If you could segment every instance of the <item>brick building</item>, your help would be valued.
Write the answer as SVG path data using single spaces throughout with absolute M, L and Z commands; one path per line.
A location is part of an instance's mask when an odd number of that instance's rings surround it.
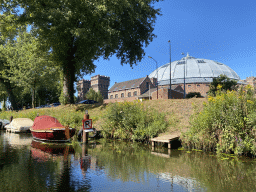
M 139 98 L 137 97 L 149 90 L 149 88 L 155 88 L 156 86 L 156 80 L 155 78 L 149 79 L 148 75 L 147 77 L 132 80 L 118 83 L 116 83 L 112 86 L 108 92 L 108 100 L 115 101 L 121 101 L 125 100 L 129 101 L 134 100 Z M 106 102 L 110 102 L 108 101 L 103 101 Z
M 104 99 L 107 99 L 108 97 L 108 89 L 110 81 L 110 77 L 98 75 L 91 77 L 91 80 L 84 80 L 84 79 L 77 82 L 78 98 L 79 102 L 80 101 L 84 99 L 87 92 L 91 88 L 95 91 L 97 92 L 100 91 Z
M 108 99 L 103 101 L 105 102 L 103 103 L 115 102 L 128 101 L 132 101 L 138 99 L 149 99 L 149 95 L 150 95 L 150 99 L 157 99 L 157 91 L 156 84 L 157 86 L 157 79 L 155 78 L 149 78 L 147 75 L 146 77 L 132 80 L 118 83 L 115 83 L 110 89 L 108 93 Z M 179 86 L 173 86 L 172 89 L 172 98 L 183 98 L 183 91 L 181 87 Z M 158 92 L 159 97 L 158 98 L 161 99 L 166 99 L 170 98 L 170 96 L 169 89 L 164 88 L 160 88 Z

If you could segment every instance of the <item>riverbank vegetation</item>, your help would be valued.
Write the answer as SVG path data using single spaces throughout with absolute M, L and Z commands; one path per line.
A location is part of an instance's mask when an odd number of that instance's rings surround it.
M 65 126 L 69 124 L 70 127 L 73 127 L 79 130 L 82 126 L 82 120 L 84 116 L 86 110 L 87 110 L 93 123 L 93 127 L 98 130 L 102 129 L 104 123 L 104 119 L 103 117 L 107 108 L 108 104 L 103 104 L 98 103 L 94 104 L 73 104 L 61 105 L 57 107 L 46 108 L 36 109 L 28 109 L 17 111 L 4 111 L 0 112 L 0 119 L 10 119 L 10 115 L 14 118 L 18 118 L 20 117 L 25 118 L 29 118 L 33 121 L 37 115 L 48 115 L 52 116 L 56 118 Z M 202 109 L 203 101 L 208 101 L 204 98 L 192 98 L 190 99 L 160 100 L 153 100 L 143 101 L 143 109 L 150 111 L 155 111 L 155 113 L 165 113 L 165 118 L 168 123 L 167 129 L 162 133 L 158 133 L 161 135 L 179 131 L 180 132 L 184 132 L 188 129 L 189 125 L 189 118 L 193 111 L 192 103 Z
M 144 108 L 144 104 L 138 100 L 139 101 L 130 102 L 112 103 L 108 105 L 104 114 L 103 118 L 104 123 L 102 124 L 102 128 L 103 136 L 107 138 L 118 138 L 126 140 L 142 140 L 140 141 L 148 140 L 156 136 L 160 133 L 166 132 L 168 126 L 168 122 L 166 121 L 164 113 L 160 113 L 154 109 L 150 109 Z
M 204 107 L 202 111 L 195 106 L 196 113 L 191 116 L 191 125 L 190 130 L 183 134 L 181 138 L 183 147 L 201 149 L 208 151 L 215 151 L 218 153 L 233 153 L 237 155 L 256 155 L 256 144 L 255 140 L 256 132 L 256 100 L 253 92 L 250 86 L 242 88 L 238 91 L 221 91 L 221 85 L 216 93 L 216 97 L 208 96 L 208 102 L 204 102 Z

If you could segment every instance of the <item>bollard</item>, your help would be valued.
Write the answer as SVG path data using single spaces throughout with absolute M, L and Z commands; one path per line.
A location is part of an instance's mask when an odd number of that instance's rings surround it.
M 86 132 L 84 129 L 83 134 L 83 143 L 88 144 L 89 132 Z
M 84 129 L 83 132 L 83 142 L 84 144 L 88 144 L 89 132 L 86 132 Z M 84 119 L 89 119 L 89 115 L 87 109 L 84 116 Z

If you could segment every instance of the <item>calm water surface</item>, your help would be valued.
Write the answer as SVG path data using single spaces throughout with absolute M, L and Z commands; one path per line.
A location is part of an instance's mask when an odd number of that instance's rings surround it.
M 227 156 L 217 157 L 216 155 L 195 151 L 190 152 L 178 150 L 172 150 L 169 154 L 166 148 L 159 148 L 155 151 L 150 150 L 150 146 L 137 143 L 128 143 L 117 141 L 110 141 L 102 140 L 92 141 L 88 147 L 83 146 L 79 144 L 73 146 L 66 144 L 50 144 L 34 141 L 30 134 L 20 134 L 7 133 L 1 130 L 0 135 L 0 191 L 74 191 L 183 191 L 256 191 L 256 162 L 254 159 L 244 158 L 238 159 L 231 156 Z

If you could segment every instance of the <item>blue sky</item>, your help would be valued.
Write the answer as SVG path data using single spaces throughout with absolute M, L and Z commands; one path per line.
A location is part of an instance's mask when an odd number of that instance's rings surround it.
M 116 82 L 120 82 L 134 79 L 144 77 L 152 72 L 156 69 L 156 62 L 147 56 L 151 56 L 158 62 L 158 67 L 170 62 L 169 45 L 167 40 L 171 40 L 171 60 L 174 61 L 182 58 L 181 52 L 187 53 L 196 58 L 203 58 L 217 61 L 225 64 L 232 68 L 242 79 L 251 76 L 256 76 L 256 13 L 255 9 L 256 5 L 256 0 L 246 0 L 242 1 L 234 0 L 216 0 L 212 1 L 200 0 L 166 0 L 154 4 L 154 8 L 160 8 L 162 16 L 158 16 L 155 24 L 155 28 L 154 32 L 157 36 L 145 50 L 146 55 L 138 65 L 132 68 L 128 65 L 121 66 L 120 61 L 114 56 L 107 60 L 101 59 L 95 63 L 97 67 L 94 74 L 83 76 L 88 80 L 93 76 L 98 74 L 110 77 L 110 87 Z

